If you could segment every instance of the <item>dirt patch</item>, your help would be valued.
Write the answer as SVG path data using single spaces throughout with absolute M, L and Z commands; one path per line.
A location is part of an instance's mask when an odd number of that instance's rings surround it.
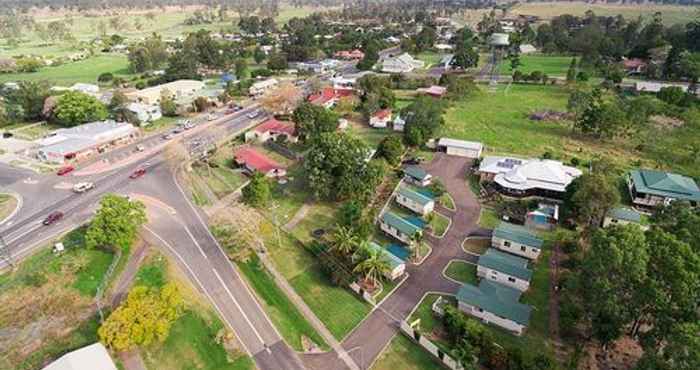
M 650 122 L 657 128 L 666 129 L 673 129 L 682 127 L 685 123 L 684 121 L 677 118 L 667 116 L 659 115 L 654 115 L 649 118 Z
M 596 370 L 626 370 L 634 368 L 637 362 L 641 357 L 643 353 L 642 349 L 636 341 L 629 337 L 623 337 L 610 345 L 607 351 L 603 352 L 599 345 L 589 345 L 585 347 L 585 355 L 579 365 L 579 369 Z

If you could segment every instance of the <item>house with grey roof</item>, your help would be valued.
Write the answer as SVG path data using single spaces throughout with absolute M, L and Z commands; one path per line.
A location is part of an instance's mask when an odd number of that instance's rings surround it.
M 105 149 L 110 146 L 125 143 L 138 135 L 137 129 L 132 124 L 108 120 L 89 123 L 69 128 L 63 128 L 56 130 L 47 136 L 35 142 L 40 146 L 37 155 L 39 159 L 47 162 L 62 163 L 66 160 L 84 157 L 88 156 Z
M 642 218 L 641 214 L 635 210 L 631 208 L 627 207 L 616 207 L 607 212 L 603 220 L 603 228 L 615 225 L 621 225 L 636 224 L 641 226 Z M 645 225 L 643 228 L 644 229 L 648 228 Z
M 478 286 L 467 284 L 462 285 L 456 296 L 459 309 L 464 312 L 479 319 L 485 323 L 495 325 L 507 330 L 517 335 L 521 335 L 526 329 L 528 325 L 532 308 L 528 305 L 523 304 L 519 302 L 522 292 L 518 290 L 490 281 L 486 279 L 482 279 Z
M 490 280 L 521 291 L 525 291 L 529 288 L 532 272 L 528 267 L 528 260 L 524 258 L 515 256 L 490 247 L 484 254 L 479 257 L 477 265 L 477 276 Z
M 391 57 L 385 58 L 382 62 L 381 68 L 382 72 L 391 73 L 408 73 L 414 71 L 412 70 L 423 68 L 425 64 L 423 61 L 415 59 L 409 53 L 404 53 L 395 57 Z
M 678 174 L 654 170 L 640 169 L 631 171 L 628 178 L 628 187 L 633 204 L 648 207 L 655 207 L 661 205 L 668 205 L 670 202 L 678 200 L 690 202 L 693 206 L 697 206 L 700 201 L 700 190 L 695 181 L 691 178 Z
M 395 198 L 398 204 L 405 207 L 418 214 L 424 216 L 432 212 L 434 208 L 435 203 L 433 198 L 411 188 L 407 186 L 400 186 L 396 194 Z
M 385 277 L 391 280 L 396 280 L 404 274 L 405 270 L 405 262 L 400 258 L 395 255 L 388 250 L 373 242 L 370 242 L 368 245 L 370 250 L 380 253 L 389 266 L 389 270 L 385 273 Z
M 458 156 L 470 158 L 478 158 L 481 156 L 483 149 L 483 143 L 478 142 L 458 140 L 449 138 L 441 138 L 438 140 L 437 147 L 438 151 L 444 152 L 448 155 Z
M 381 230 L 395 238 L 406 244 L 410 244 L 412 240 L 410 239 L 417 234 L 422 234 L 423 228 L 392 212 L 385 212 L 380 218 L 379 222 Z
M 499 250 L 534 260 L 540 256 L 543 240 L 526 228 L 522 226 L 505 222 L 501 222 L 493 231 L 492 235 L 491 246 Z
M 412 166 L 406 166 L 403 168 L 404 174 L 404 180 L 410 183 L 415 185 L 424 187 L 429 185 L 432 181 L 432 176 L 426 171 L 420 167 L 411 165 Z
M 513 196 L 537 196 L 549 198 L 561 198 L 569 184 L 583 173 L 577 168 L 565 165 L 560 161 L 544 159 L 525 159 L 506 157 L 487 156 L 481 162 L 478 171 L 481 182 L 492 182 L 499 191 L 505 194 Z
M 146 126 L 151 122 L 162 118 L 162 113 L 159 105 L 150 105 L 134 102 L 127 104 L 126 109 L 134 114 L 137 119 L 140 126 Z

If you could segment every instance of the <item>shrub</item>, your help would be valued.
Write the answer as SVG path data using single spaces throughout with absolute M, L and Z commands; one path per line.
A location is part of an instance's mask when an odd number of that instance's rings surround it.
M 105 83 L 113 80 L 114 79 L 114 75 L 112 73 L 107 72 L 100 74 L 97 79 L 99 81 L 97 82 Z

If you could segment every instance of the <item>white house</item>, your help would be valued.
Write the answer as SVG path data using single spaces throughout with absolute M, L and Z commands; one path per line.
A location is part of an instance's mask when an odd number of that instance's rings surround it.
M 370 250 L 376 251 L 382 255 L 384 260 L 389 264 L 389 270 L 383 275 L 387 278 L 391 280 L 396 280 L 404 274 L 405 270 L 405 262 L 401 259 L 386 249 L 373 242 L 370 242 L 369 245 Z
M 68 353 L 46 366 L 41 370 L 118 370 L 106 349 L 100 342 L 93 344 Z
M 289 142 L 297 142 L 297 137 L 295 134 L 295 128 L 293 123 L 285 121 L 280 121 L 274 118 L 270 118 L 253 129 L 245 133 L 245 141 L 252 141 L 265 142 L 271 139 L 274 140 L 281 136 L 285 136 Z
M 69 89 L 73 91 L 77 91 L 86 94 L 96 96 L 99 92 L 99 86 L 93 84 L 83 83 L 76 83 L 69 88 Z
M 519 257 L 491 248 L 489 248 L 486 252 L 479 257 L 477 265 L 477 276 L 523 291 L 528 289 L 532 275 L 532 271 L 527 268 L 528 260 L 524 258 Z
M 478 158 L 481 156 L 483 149 L 483 145 L 479 142 L 464 141 L 447 138 L 440 138 L 437 145 L 439 151 L 442 151 L 449 155 L 471 158 Z
M 405 177 L 404 178 L 406 181 L 415 185 L 424 187 L 429 185 L 432 181 L 432 176 L 428 172 L 421 168 L 417 166 L 407 166 L 403 169 Z
M 641 225 L 641 214 L 633 209 L 625 207 L 616 207 L 609 211 L 604 218 L 603 223 L 603 227 L 608 227 L 612 225 L 625 225 L 632 224 Z M 645 229 L 648 227 L 642 227 Z
M 197 97 L 197 93 L 205 88 L 205 82 L 194 80 L 178 80 L 172 82 L 126 93 L 124 95 L 132 101 L 150 105 L 155 105 L 159 104 L 163 93 L 167 91 L 172 98 L 177 101 L 193 100 Z
M 398 215 L 391 212 L 385 212 L 381 217 L 379 221 L 381 230 L 406 244 L 410 244 L 412 240 L 410 239 L 416 234 L 422 234 L 422 228 Z
M 400 131 L 400 132 L 404 131 L 405 123 L 405 121 L 401 116 L 397 114 L 392 123 L 393 130 L 396 131 Z
M 641 169 L 631 171 L 628 180 L 628 187 L 633 204 L 648 207 L 655 207 L 661 205 L 666 205 L 677 200 L 687 201 L 696 206 L 700 201 L 700 189 L 693 179 L 679 174 L 665 172 L 654 170 Z
M 420 69 L 424 67 L 425 63 L 412 57 L 409 53 L 404 53 L 395 57 L 388 57 L 383 60 L 381 68 L 382 72 L 391 73 L 409 73 L 416 69 Z
M 386 128 L 391 120 L 392 116 L 392 111 L 389 109 L 383 109 L 374 113 L 370 118 L 369 125 L 375 128 Z
M 259 81 L 252 84 L 249 89 L 249 95 L 253 97 L 258 97 L 263 95 L 270 90 L 275 88 L 278 86 L 279 82 L 277 79 L 271 78 L 265 80 Z
M 543 244 L 543 240 L 535 235 L 524 227 L 504 222 L 502 222 L 493 230 L 491 243 L 492 247 L 513 254 L 533 260 L 537 259 L 541 252 L 541 248 Z
M 521 335 L 528 326 L 532 307 L 518 302 L 522 292 L 518 290 L 504 286 L 486 279 L 482 279 L 478 287 L 468 284 L 463 284 L 457 294 L 458 308 L 464 312 L 479 319 L 486 324 L 493 324 L 509 331 L 517 335 Z
M 161 118 L 162 117 L 162 113 L 159 105 L 148 105 L 134 102 L 127 105 L 126 109 L 134 114 L 143 127 L 144 126 L 151 122 Z
M 566 166 L 559 161 L 544 159 L 524 159 L 505 157 L 494 157 L 490 156 L 483 159 L 478 170 L 481 180 L 495 183 L 500 191 L 508 195 L 517 196 L 535 196 L 559 198 L 564 194 L 568 185 L 576 178 L 582 175 L 581 171 L 574 167 Z
M 400 186 L 396 195 L 396 201 L 401 205 L 422 216 L 425 216 L 433 211 L 435 203 L 433 198 L 412 189 L 406 186 Z
M 531 44 L 521 44 L 519 47 L 520 53 L 523 54 L 529 54 L 537 52 L 537 49 Z
M 635 90 L 638 92 L 658 93 L 662 88 L 674 87 L 678 87 L 684 92 L 688 92 L 689 85 L 682 83 L 675 83 L 656 81 L 637 81 L 635 84 Z

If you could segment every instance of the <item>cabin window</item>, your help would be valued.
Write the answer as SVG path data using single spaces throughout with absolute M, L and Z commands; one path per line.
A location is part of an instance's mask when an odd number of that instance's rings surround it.
M 503 243 L 504 247 L 510 247 L 511 245 L 510 241 L 504 241 Z
M 521 251 L 525 252 L 526 251 L 526 247 L 525 246 L 521 246 L 520 250 L 521 248 Z
M 508 281 L 514 283 L 516 282 L 516 279 L 512 277 L 508 277 Z

